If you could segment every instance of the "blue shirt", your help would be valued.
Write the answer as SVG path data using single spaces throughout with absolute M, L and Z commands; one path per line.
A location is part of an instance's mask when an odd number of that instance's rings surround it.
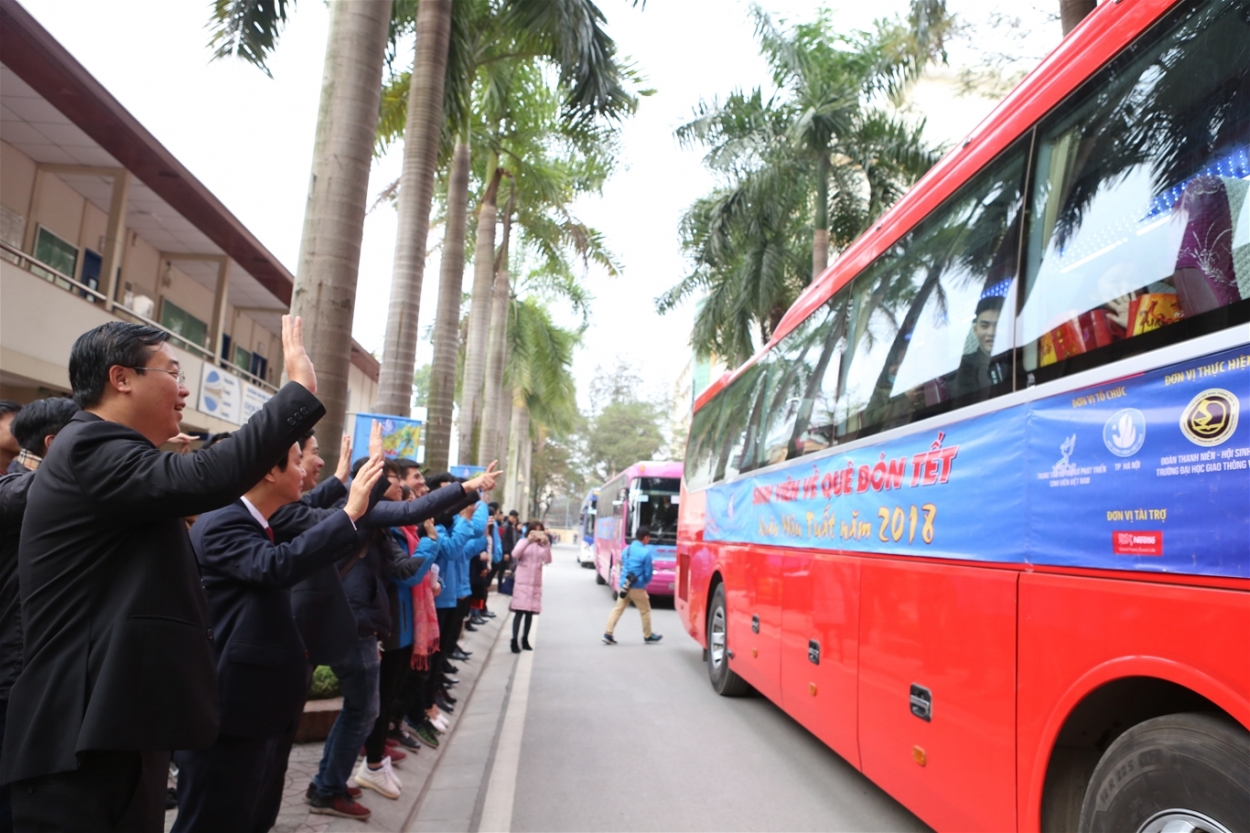
M 638 578 L 630 587 L 634 588 L 644 588 L 652 579 L 654 572 L 653 564 L 656 547 L 652 545 L 644 545 L 641 541 L 635 540 L 629 546 L 622 555 L 622 563 L 621 572 L 622 580 L 631 573 Z

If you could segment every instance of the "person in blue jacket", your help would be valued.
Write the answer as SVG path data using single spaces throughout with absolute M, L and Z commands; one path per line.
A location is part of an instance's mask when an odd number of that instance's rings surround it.
M 650 529 L 644 525 L 638 528 L 635 539 L 623 553 L 620 574 L 620 589 L 617 602 L 608 619 L 603 639 L 605 644 L 615 645 L 614 630 L 622 614 L 631 603 L 637 607 L 640 613 L 645 644 L 657 644 L 663 637 L 651 631 L 651 608 L 646 587 L 653 577 L 655 548 L 650 543 Z

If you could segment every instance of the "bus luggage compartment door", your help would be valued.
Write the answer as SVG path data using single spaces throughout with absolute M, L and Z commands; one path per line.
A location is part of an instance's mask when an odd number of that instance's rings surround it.
M 1016 830 L 1015 708 L 1017 575 L 1014 571 L 865 559 L 861 566 L 861 636 L 859 664 L 859 741 L 863 772 L 939 830 Z M 928 692 L 927 720 L 914 714 L 912 698 L 915 689 Z

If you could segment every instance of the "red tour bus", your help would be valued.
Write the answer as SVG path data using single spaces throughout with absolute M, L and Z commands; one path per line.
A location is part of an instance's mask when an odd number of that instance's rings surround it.
M 705 647 L 710 683 L 723 695 L 759 690 L 929 824 L 941 830 L 1248 830 L 1250 818 L 1250 414 L 1250 243 L 1250 1 L 1117 0 L 1103 3 L 979 127 L 803 293 L 761 353 L 700 395 L 693 417 L 680 503 L 677 608 L 688 632 Z
M 597 584 L 609 584 L 615 591 L 619 586 L 621 554 L 634 538 L 639 526 L 647 526 L 651 532 L 650 543 L 656 547 L 653 578 L 645 589 L 653 596 L 671 597 L 674 592 L 678 510 L 683 463 L 664 461 L 647 461 L 633 464 L 599 488 L 595 524 L 594 553 Z

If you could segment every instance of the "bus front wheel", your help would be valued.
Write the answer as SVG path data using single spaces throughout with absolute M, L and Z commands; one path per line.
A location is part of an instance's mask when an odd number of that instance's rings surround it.
M 1091 833 L 1106 831 L 1136 831 L 1140 833 L 1171 833 L 1175 831 L 1201 831 L 1215 833 L 1250 830 L 1250 733 L 1227 717 L 1206 714 L 1180 713 L 1150 719 L 1131 728 L 1113 742 L 1094 770 L 1082 804 L 1079 830 Z
M 596 584 L 601 585 L 606 585 L 607 583 L 601 572 L 599 571 L 597 563 L 593 564 L 596 574 Z
M 727 639 L 727 612 L 724 585 L 718 584 L 713 594 L 708 617 L 707 637 L 708 645 L 707 658 L 709 678 L 713 689 L 722 696 L 731 697 L 745 696 L 751 689 L 750 685 L 729 668 L 730 652 Z

